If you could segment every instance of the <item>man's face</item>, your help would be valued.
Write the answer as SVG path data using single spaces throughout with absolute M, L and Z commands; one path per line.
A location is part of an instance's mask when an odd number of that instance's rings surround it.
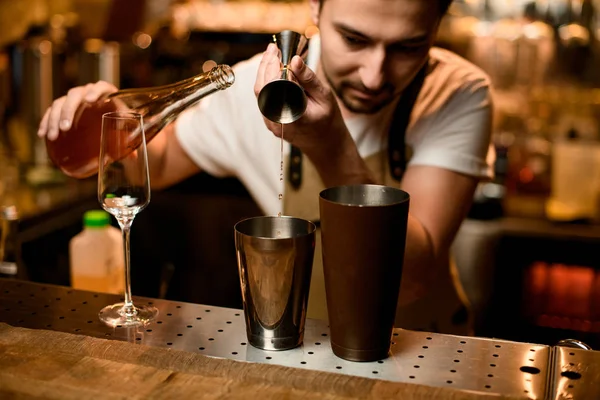
M 389 103 L 407 87 L 426 60 L 430 49 L 435 39 L 440 18 L 437 0 L 325 0 L 320 8 L 318 0 L 311 0 L 312 16 L 320 31 L 321 45 L 321 63 L 322 71 L 333 90 L 345 108 L 354 113 L 374 113 Z

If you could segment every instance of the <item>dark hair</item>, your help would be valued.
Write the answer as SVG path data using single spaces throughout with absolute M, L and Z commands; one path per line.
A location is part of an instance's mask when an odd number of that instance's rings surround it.
M 441 12 L 441 16 L 444 16 L 447 12 L 453 0 L 438 0 L 440 12 Z M 319 8 L 320 6 L 321 8 L 325 0 L 320 0 Z
M 438 0 L 439 4 L 440 12 L 441 10 L 441 15 L 445 15 L 447 12 L 453 0 Z

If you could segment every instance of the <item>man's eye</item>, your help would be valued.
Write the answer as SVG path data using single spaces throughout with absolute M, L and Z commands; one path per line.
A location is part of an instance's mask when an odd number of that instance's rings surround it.
M 399 46 L 394 46 L 392 49 L 393 52 L 406 54 L 407 53 L 414 53 L 419 52 L 425 49 L 426 47 L 425 45 L 421 45 L 409 46 L 397 45 Z
M 355 37 L 344 35 L 342 35 L 343 39 L 346 43 L 347 44 L 351 46 L 358 46 L 363 44 L 366 42 L 363 40 Z

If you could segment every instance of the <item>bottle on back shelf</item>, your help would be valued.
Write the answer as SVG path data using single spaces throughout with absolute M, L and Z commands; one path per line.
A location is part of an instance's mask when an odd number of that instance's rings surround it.
M 0 231 L 0 278 L 16 278 L 18 273 L 18 263 L 20 247 L 17 237 L 17 228 L 18 214 L 15 206 L 5 206 L 0 212 L 0 218 L 1 222 Z
M 124 290 L 124 263 L 123 244 L 120 230 L 110 224 L 110 215 L 102 210 L 92 210 L 85 212 L 83 220 L 84 229 L 71 239 L 69 246 L 70 266 L 71 286 L 76 289 L 118 294 L 122 294 Z

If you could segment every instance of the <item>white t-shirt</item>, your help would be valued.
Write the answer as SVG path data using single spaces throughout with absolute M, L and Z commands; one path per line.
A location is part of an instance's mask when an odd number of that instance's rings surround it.
M 211 95 L 181 114 L 176 123 L 176 135 L 183 149 L 202 170 L 216 177 L 236 177 L 242 182 L 266 215 L 276 215 L 282 207 L 278 197 L 283 187 L 280 181 L 280 140 L 266 128 L 253 89 L 262 53 L 234 66 L 235 82 L 230 88 Z M 493 152 L 489 152 L 491 132 L 491 104 L 490 83 L 486 74 L 468 61 L 451 52 L 433 47 L 430 52 L 430 69 L 413 110 L 411 121 L 406 133 L 406 144 L 412 148 L 412 157 L 407 165 L 430 165 L 481 178 L 490 178 L 493 174 Z M 374 114 L 357 116 L 344 121 L 362 157 L 367 157 L 385 148 L 387 142 L 386 137 L 396 102 Z M 318 38 L 312 38 L 307 63 L 314 70 L 317 64 L 320 48 Z M 284 145 L 284 158 L 289 154 L 290 146 Z

